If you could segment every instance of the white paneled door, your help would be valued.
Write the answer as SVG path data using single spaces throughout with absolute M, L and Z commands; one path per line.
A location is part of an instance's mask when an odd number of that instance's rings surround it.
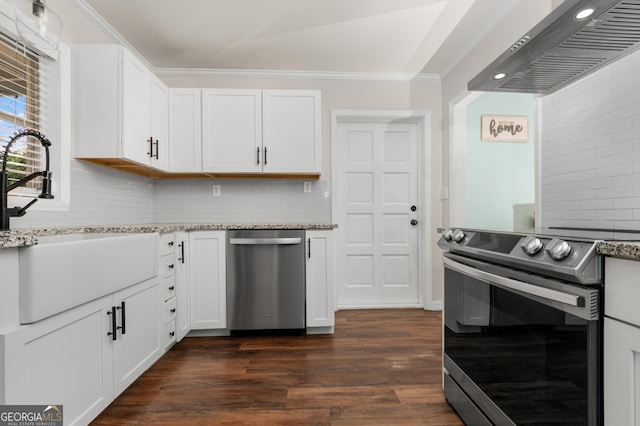
M 396 307 L 419 306 L 417 254 L 418 246 L 418 125 L 414 123 L 340 123 L 338 131 L 339 180 L 338 201 L 341 205 L 339 221 L 338 268 L 338 307 Z

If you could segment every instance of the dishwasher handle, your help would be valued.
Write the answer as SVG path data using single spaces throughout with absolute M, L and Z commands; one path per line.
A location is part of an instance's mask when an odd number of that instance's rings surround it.
M 302 238 L 230 238 L 229 243 L 233 245 L 293 245 L 302 243 Z

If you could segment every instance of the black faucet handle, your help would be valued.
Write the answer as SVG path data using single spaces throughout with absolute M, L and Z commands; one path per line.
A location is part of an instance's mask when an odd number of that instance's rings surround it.
M 8 209 L 10 218 L 11 217 L 21 217 L 25 215 L 26 214 L 26 210 L 38 201 L 38 199 L 34 197 L 29 203 L 22 207 L 15 207 Z

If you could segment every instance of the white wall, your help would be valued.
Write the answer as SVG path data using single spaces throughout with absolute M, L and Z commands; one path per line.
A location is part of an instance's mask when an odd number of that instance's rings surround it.
M 541 175 L 542 187 L 542 226 L 640 230 L 640 51 L 617 61 L 573 84 L 541 99 L 542 111 Z

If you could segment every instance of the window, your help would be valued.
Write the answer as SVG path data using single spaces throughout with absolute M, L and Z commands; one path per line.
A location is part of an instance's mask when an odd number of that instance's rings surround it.
M 0 36 L 0 152 L 4 154 L 7 143 L 16 132 L 26 128 L 41 130 L 41 113 L 40 106 L 41 84 L 41 69 L 39 57 L 22 46 L 7 38 Z M 30 174 L 41 169 L 41 144 L 37 139 L 30 137 L 24 137 L 13 144 L 8 154 L 7 163 L 9 179 L 9 185 Z M 37 192 L 41 183 L 39 179 L 34 179 L 26 185 L 11 192 L 25 193 L 29 195 Z

